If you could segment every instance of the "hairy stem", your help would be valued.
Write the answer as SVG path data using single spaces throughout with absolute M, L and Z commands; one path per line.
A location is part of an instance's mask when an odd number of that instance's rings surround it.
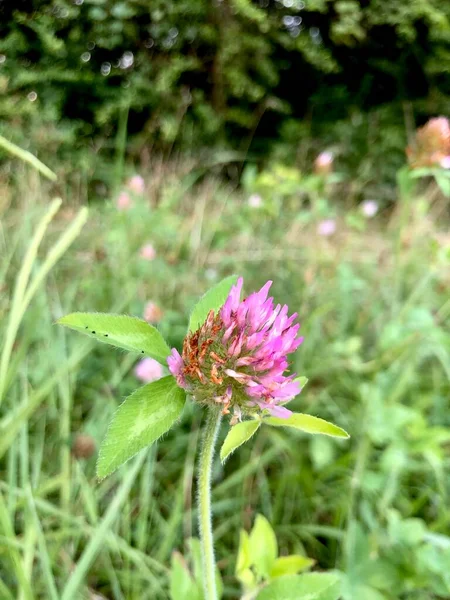
M 217 600 L 217 595 L 215 573 L 215 565 L 212 526 L 211 501 L 211 474 L 215 443 L 220 426 L 221 418 L 221 408 L 209 408 L 207 419 L 204 428 L 202 444 L 199 461 L 198 482 L 198 491 L 199 525 L 203 565 L 203 580 L 205 600 Z

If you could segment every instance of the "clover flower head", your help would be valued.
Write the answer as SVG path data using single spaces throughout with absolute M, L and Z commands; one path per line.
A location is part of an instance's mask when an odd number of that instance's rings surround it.
M 116 206 L 118 210 L 123 211 L 127 210 L 132 207 L 133 202 L 130 196 L 127 192 L 123 191 L 122 191 L 117 198 L 116 205 Z
M 425 167 L 430 167 L 438 165 L 446 168 L 442 163 L 446 164 L 448 156 L 450 155 L 450 121 L 445 117 L 442 116 L 431 119 L 424 125 L 418 129 L 412 144 L 406 148 L 406 153 L 412 168 Z
M 365 217 L 370 218 L 374 217 L 377 213 L 379 208 L 378 203 L 374 200 L 366 200 L 362 203 L 361 208 L 362 212 Z
M 153 260 L 156 256 L 156 251 L 152 244 L 148 243 L 143 246 L 140 250 L 140 257 L 144 259 L 149 261 Z
M 127 188 L 132 192 L 135 194 L 139 195 L 143 195 L 145 190 L 145 182 L 142 176 L 138 175 L 133 175 L 135 176 L 130 177 L 128 181 L 127 182 Z
M 273 416 L 287 418 L 293 413 L 283 406 L 300 392 L 300 384 L 295 379 L 295 374 L 284 374 L 288 366 L 287 355 L 295 351 L 304 339 L 298 336 L 299 324 L 293 324 L 298 314 L 288 315 L 288 306 L 274 305 L 274 299 L 267 297 L 272 281 L 267 282 L 260 290 L 240 301 L 243 279 L 239 278 L 236 285 L 232 287 L 224 305 L 215 313 L 211 310 L 206 320 L 196 331 L 188 334 L 184 341 L 181 356 L 175 348 L 167 360 L 170 372 L 176 377 L 178 385 L 190 393 L 196 401 L 205 405 L 220 404 L 224 415 L 233 412 L 232 423 L 240 420 L 242 415 L 266 411 Z
M 331 236 L 332 235 L 336 232 L 336 221 L 333 219 L 327 219 L 320 222 L 319 223 L 317 227 L 317 233 L 322 236 L 327 237 Z

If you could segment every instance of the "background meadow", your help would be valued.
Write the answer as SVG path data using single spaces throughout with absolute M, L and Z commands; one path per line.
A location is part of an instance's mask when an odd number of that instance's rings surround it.
M 195 463 L 203 411 L 189 403 L 177 428 L 100 484 L 95 477 L 96 452 L 114 410 L 151 372 L 135 372 L 139 359 L 53 325 L 60 316 L 74 310 L 127 313 L 155 323 L 172 346 L 180 348 L 191 309 L 201 294 L 226 275 L 241 273 L 248 293 L 272 278 L 274 298 L 299 314 L 305 340 L 293 359 L 292 369 L 310 380 L 291 408 L 332 420 L 352 434 L 348 442 L 264 427 L 223 466 L 215 462 L 213 495 L 216 550 L 223 581 L 223 598 L 242 598 L 242 586 L 235 573 L 240 529 L 250 530 L 257 514 L 264 514 L 274 529 L 281 555 L 300 554 L 313 559 L 312 571 L 339 570 L 343 600 L 429 600 L 450 598 L 449 469 L 450 286 L 449 179 L 450 127 L 442 121 L 415 135 L 428 118 L 448 113 L 448 6 L 423 0 L 378 8 L 378 2 L 276 2 L 184 3 L 107 2 L 24 2 L 14 10 L 0 6 L 0 341 L 0 599 L 118 600 L 203 598 L 182 593 L 175 577 L 197 572 Z M 365 77 L 352 83 L 356 63 Z M 51 171 L 37 165 L 26 151 L 42 160 Z

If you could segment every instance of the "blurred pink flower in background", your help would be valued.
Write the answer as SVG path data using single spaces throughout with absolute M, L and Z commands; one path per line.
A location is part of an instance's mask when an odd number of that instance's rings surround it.
M 328 151 L 324 151 L 319 154 L 316 158 L 314 164 L 314 170 L 316 174 L 324 175 L 332 172 L 333 166 L 334 157 L 333 153 Z
M 327 237 L 333 235 L 336 231 L 336 221 L 332 219 L 328 219 L 320 222 L 317 227 L 317 232 L 319 235 Z
M 156 255 L 156 252 L 152 244 L 148 243 L 143 246 L 140 250 L 140 257 L 146 260 L 150 261 L 154 259 Z
M 143 195 L 143 194 L 145 190 L 145 183 L 143 178 L 139 175 L 134 175 L 128 180 L 126 185 L 129 190 L 134 193 L 138 195 Z
M 445 157 L 441 159 L 440 164 L 441 167 L 445 169 L 450 169 L 450 154 L 449 156 L 445 156 Z
M 379 207 L 377 202 L 373 200 L 367 200 L 362 203 L 361 208 L 362 211 L 365 217 L 371 218 L 377 214 L 378 210 Z
M 136 366 L 134 372 L 136 377 L 140 380 L 145 383 L 149 383 L 156 380 L 160 379 L 163 375 L 163 367 L 155 360 L 148 357 L 141 360 Z
M 415 137 L 406 149 L 406 153 L 409 161 L 412 168 L 428 167 L 438 165 L 444 168 L 449 168 L 444 165 L 449 164 L 450 148 L 450 121 L 445 117 L 441 116 L 429 119 L 422 127 L 417 129 Z
M 144 309 L 144 318 L 147 322 L 151 323 L 155 323 L 161 320 L 163 313 L 160 307 L 154 302 L 150 301 L 146 305 Z
M 257 194 L 253 194 L 251 195 L 250 195 L 247 201 L 248 206 L 252 207 L 253 208 L 257 208 L 261 207 L 263 202 L 261 196 Z
M 128 210 L 132 205 L 133 204 L 131 198 L 127 192 L 123 191 L 119 195 L 117 199 L 116 204 L 118 210 L 123 211 Z

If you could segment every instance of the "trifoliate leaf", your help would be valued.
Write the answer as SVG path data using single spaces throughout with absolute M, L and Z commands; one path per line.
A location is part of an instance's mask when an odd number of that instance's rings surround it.
M 289 575 L 275 579 L 257 595 L 257 600 L 339 600 L 341 584 L 338 576 L 331 573 L 309 573 L 301 575 Z
M 193 332 L 197 330 L 205 321 L 211 309 L 215 312 L 222 307 L 225 302 L 232 287 L 237 281 L 237 276 L 232 275 L 222 280 L 204 294 L 195 306 L 190 317 L 188 331 Z
M 252 437 L 259 427 L 261 422 L 258 420 L 249 420 L 238 423 L 231 428 L 222 446 L 220 453 L 221 460 L 223 463 L 232 452 Z
M 341 428 L 323 419 L 306 414 L 294 413 L 289 418 L 268 417 L 263 419 L 263 423 L 273 426 L 281 426 L 290 427 L 312 434 L 320 434 L 342 438 L 350 438 L 349 434 Z
M 253 528 L 250 534 L 249 543 L 250 559 L 260 577 L 268 578 L 275 562 L 278 552 L 278 547 L 275 534 L 268 520 L 262 515 L 257 515 Z
M 313 559 L 299 555 L 290 555 L 277 558 L 274 563 L 270 572 L 270 577 L 275 578 L 287 575 L 293 575 L 308 569 L 313 566 L 315 562 Z
M 243 528 L 240 532 L 240 538 L 237 556 L 236 563 L 235 573 L 238 577 L 241 572 L 246 570 L 250 567 L 252 563 L 250 553 L 250 542 L 248 534 Z
M 99 341 L 133 352 L 150 357 L 165 365 L 170 349 L 159 331 L 145 321 L 131 316 L 97 313 L 85 313 L 77 312 L 65 316 L 58 320 L 57 323 L 85 334 Z
M 124 401 L 117 410 L 113 417 L 104 440 L 100 448 L 97 466 L 97 477 L 103 478 L 110 474 L 142 449 L 150 445 L 170 429 L 176 420 L 180 417 L 185 401 L 185 392 L 178 387 L 174 378 L 169 376 L 140 387 Z
M 306 385 L 308 382 L 308 378 L 304 376 L 302 376 L 294 379 L 294 381 L 298 382 L 300 386 L 301 389 L 303 389 Z

